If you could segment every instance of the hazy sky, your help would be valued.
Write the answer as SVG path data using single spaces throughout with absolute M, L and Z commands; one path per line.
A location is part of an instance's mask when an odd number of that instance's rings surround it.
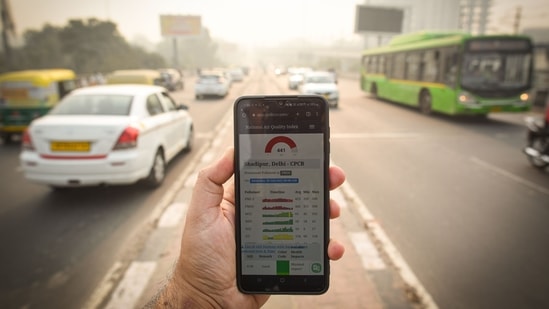
M 202 15 L 202 25 L 209 29 L 212 36 L 230 41 L 252 45 L 264 45 L 274 42 L 296 38 L 305 37 L 312 41 L 333 41 L 340 38 L 356 38 L 353 33 L 356 4 L 364 4 L 368 0 L 10 0 L 18 32 L 22 33 L 27 29 L 41 29 L 46 22 L 60 26 L 65 25 L 69 18 L 82 18 L 95 17 L 99 19 L 110 19 L 116 23 L 120 32 L 130 40 L 138 36 L 143 36 L 154 42 L 161 40 L 159 16 L 164 14 L 175 15 Z M 523 26 L 549 26 L 549 0 L 493 0 L 494 5 L 492 21 L 510 25 L 517 6 L 523 5 Z

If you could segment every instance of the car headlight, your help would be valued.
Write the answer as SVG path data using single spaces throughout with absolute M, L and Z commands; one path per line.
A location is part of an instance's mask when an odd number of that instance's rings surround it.
M 527 93 L 522 93 L 520 96 L 520 100 L 523 102 L 525 102 L 529 100 L 529 94 Z

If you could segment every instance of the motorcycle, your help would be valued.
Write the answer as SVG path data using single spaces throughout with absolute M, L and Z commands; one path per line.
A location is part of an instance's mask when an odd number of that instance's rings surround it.
M 523 150 L 531 164 L 538 169 L 545 169 L 549 164 L 549 105 L 546 105 L 545 114 L 545 119 L 543 120 L 532 117 L 527 117 L 525 120 L 528 131 L 527 136 L 527 145 Z

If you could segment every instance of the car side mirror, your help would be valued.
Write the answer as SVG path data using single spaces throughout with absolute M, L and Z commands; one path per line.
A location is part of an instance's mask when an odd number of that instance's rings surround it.
M 188 110 L 189 108 L 189 106 L 182 103 L 179 103 L 177 107 L 178 110 Z

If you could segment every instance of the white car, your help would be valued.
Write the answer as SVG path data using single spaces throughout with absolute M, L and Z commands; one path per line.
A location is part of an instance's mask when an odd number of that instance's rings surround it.
M 151 85 L 106 85 L 75 89 L 46 115 L 33 121 L 23 135 L 20 162 L 25 178 L 34 182 L 48 185 L 54 188 L 107 185 L 133 184 L 142 179 L 153 188 L 158 186 L 164 181 L 166 164 L 182 151 L 190 151 L 193 141 L 193 121 L 185 105 L 179 105 L 170 97 L 165 88 Z
M 312 71 L 312 69 L 305 67 L 301 68 L 292 68 L 288 69 L 289 76 L 288 79 L 288 88 L 292 90 L 295 90 L 299 88 L 299 87 L 302 83 L 304 79 L 305 74 L 306 74 Z
M 201 99 L 207 96 L 213 96 L 224 97 L 228 94 L 230 87 L 231 81 L 225 76 L 224 72 L 202 72 L 196 81 L 194 90 L 196 100 Z
M 328 102 L 330 106 L 337 108 L 339 103 L 339 92 L 337 83 L 334 74 L 331 72 L 317 71 L 305 73 L 304 79 L 299 89 L 301 94 L 314 95 L 319 95 L 324 97 Z
M 231 81 L 236 82 L 242 82 L 244 79 L 244 71 L 240 68 L 232 68 L 228 70 L 229 76 L 230 74 Z

